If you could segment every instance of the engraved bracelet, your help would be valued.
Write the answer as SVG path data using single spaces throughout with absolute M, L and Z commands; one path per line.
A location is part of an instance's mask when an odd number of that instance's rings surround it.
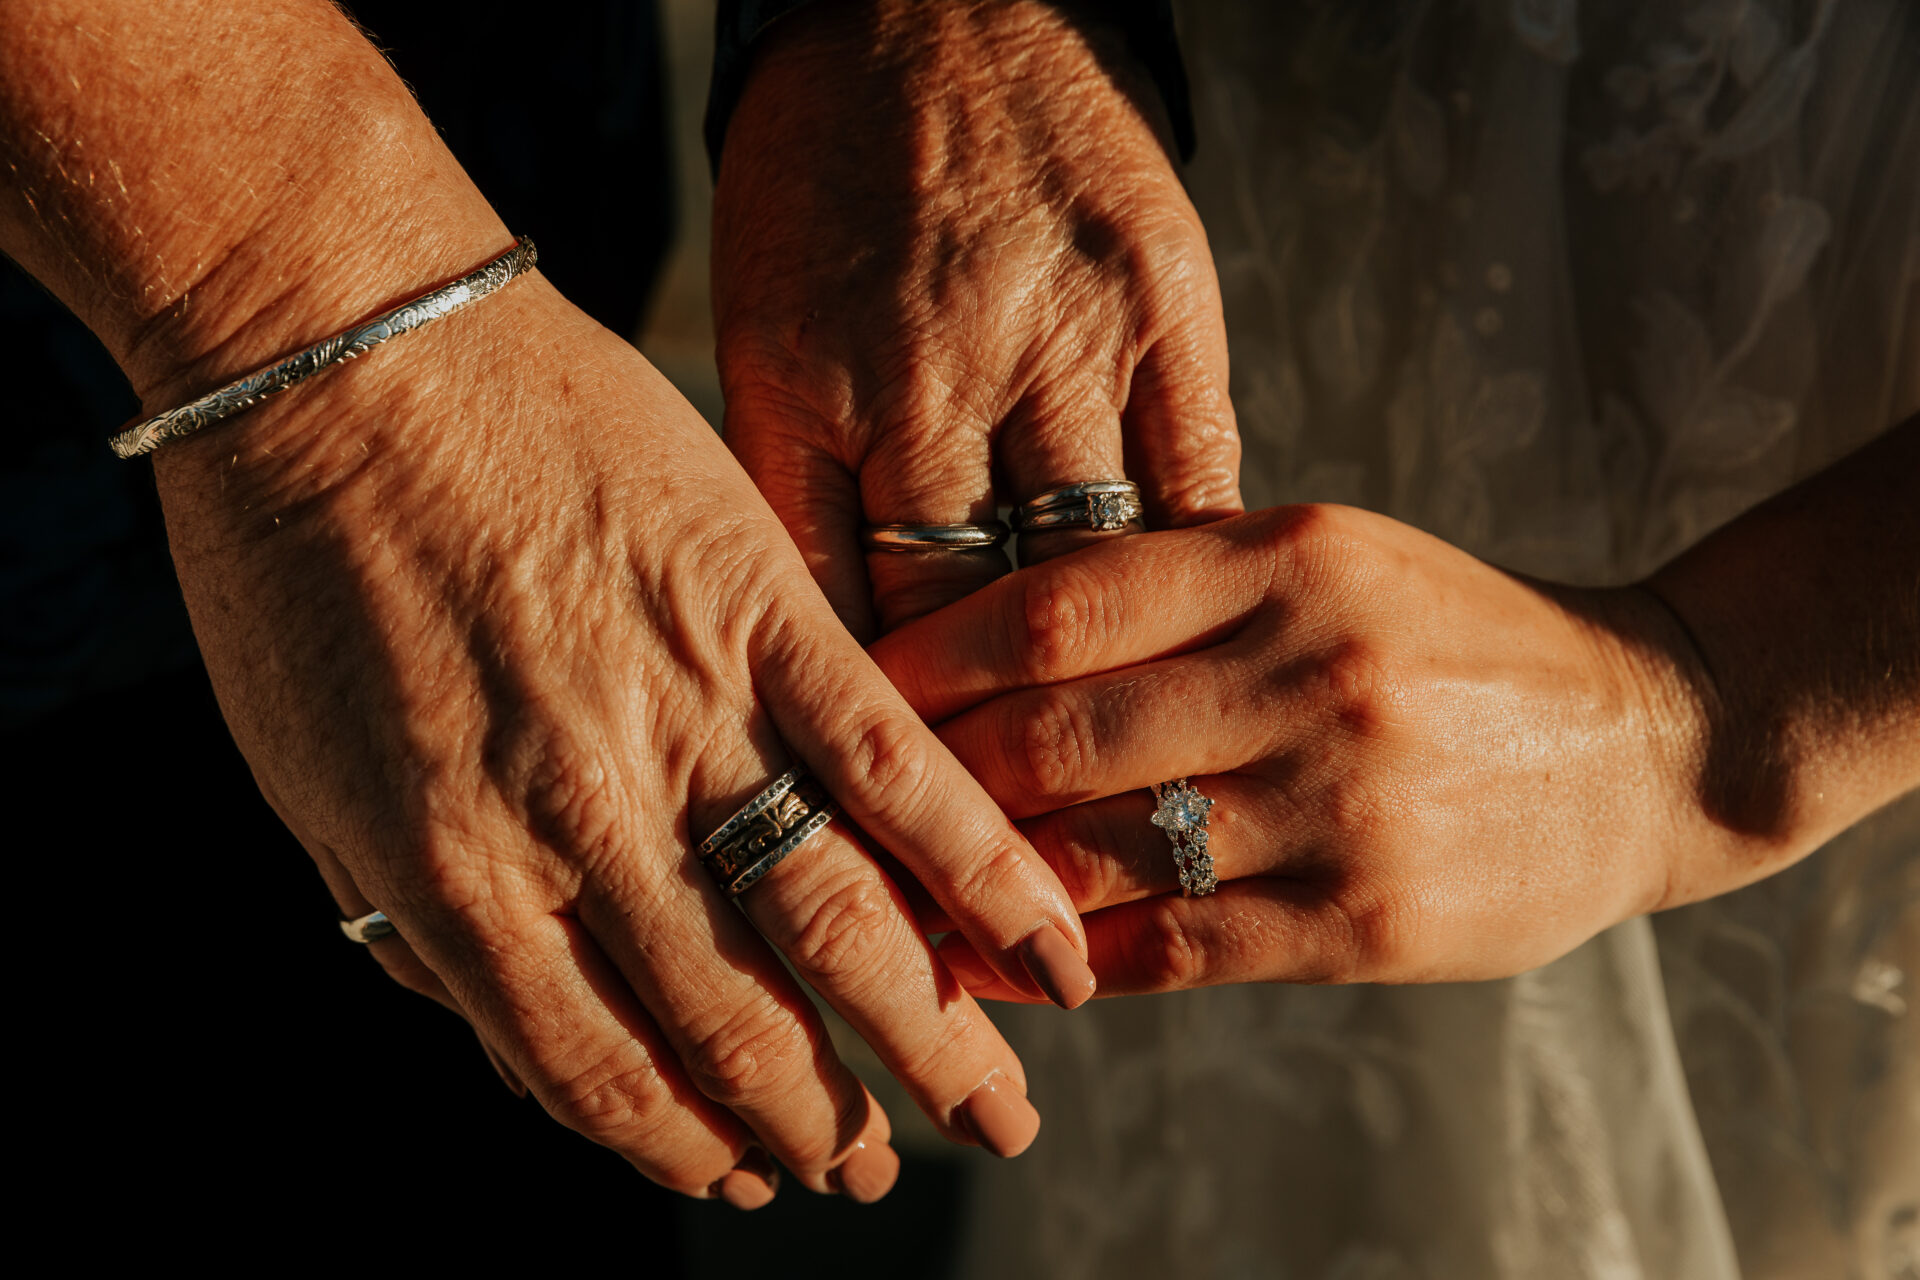
M 111 448 L 119 458 L 130 459 L 238 414 L 320 372 L 354 358 L 395 337 L 421 327 L 494 292 L 536 265 L 536 250 L 531 240 L 522 236 L 511 249 L 458 280 L 441 287 L 258 370 L 173 410 L 133 423 L 110 439 Z

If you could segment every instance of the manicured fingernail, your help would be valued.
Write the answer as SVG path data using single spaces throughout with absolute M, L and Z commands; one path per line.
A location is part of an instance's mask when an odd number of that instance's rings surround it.
M 711 1185 L 710 1194 L 741 1210 L 752 1210 L 760 1208 L 771 1202 L 775 1196 L 779 1180 L 779 1172 L 765 1151 L 757 1147 L 750 1147 L 732 1171 Z
M 963 986 L 972 989 L 982 988 L 999 984 L 1000 978 L 972 948 L 956 938 L 954 945 L 943 946 L 938 953 L 943 961 Z
M 1004 1074 L 995 1071 L 960 1105 L 959 1115 L 966 1126 L 985 1148 L 1004 1159 L 1016 1156 L 1026 1149 L 1034 1139 L 1040 1127 L 1040 1117 L 1037 1111 Z
M 1030 976 L 1053 1003 L 1065 1009 L 1073 1009 L 1086 1002 L 1094 993 L 1097 983 L 1094 973 L 1057 926 L 1047 923 L 1032 932 L 1019 946 L 1019 955 Z
M 885 1196 L 893 1187 L 898 1177 L 900 1162 L 898 1155 L 887 1143 L 874 1139 L 860 1141 L 841 1165 L 827 1174 L 827 1181 L 835 1190 L 858 1203 L 871 1204 Z
M 528 1093 L 527 1087 L 511 1069 L 490 1043 L 481 1038 L 482 1048 L 499 1077 L 506 1086 L 517 1098 L 524 1099 Z

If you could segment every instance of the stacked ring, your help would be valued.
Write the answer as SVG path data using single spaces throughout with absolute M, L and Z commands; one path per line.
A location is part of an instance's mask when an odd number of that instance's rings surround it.
M 1200 792 L 1185 777 L 1164 783 L 1152 784 L 1149 789 L 1158 806 L 1150 821 L 1165 832 L 1172 844 L 1176 874 L 1183 896 L 1206 896 L 1219 887 L 1213 861 L 1208 848 L 1208 816 L 1214 802 Z
M 929 524 L 889 524 L 864 526 L 861 533 L 862 544 L 867 550 L 886 552 L 922 552 L 983 550 L 1001 546 L 1010 534 L 1007 524 L 997 520 L 976 524 L 933 525 Z
M 698 845 L 698 857 L 729 897 L 739 896 L 833 819 L 839 806 L 806 771 L 796 765 L 772 781 Z
M 1124 480 L 1104 480 L 1077 483 L 1044 492 L 1018 507 L 1014 513 L 1013 528 L 1022 534 L 1068 528 L 1086 528 L 1095 532 L 1120 532 L 1139 522 L 1144 514 L 1137 484 Z

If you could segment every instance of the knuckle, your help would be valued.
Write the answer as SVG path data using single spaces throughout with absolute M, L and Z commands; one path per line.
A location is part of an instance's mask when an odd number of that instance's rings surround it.
M 1084 839 L 1070 836 L 1056 846 L 1047 860 L 1076 908 L 1083 910 L 1111 901 L 1120 887 L 1119 861 Z
M 1023 717 L 1023 722 L 1010 737 L 1020 741 L 1020 749 L 1012 758 L 1027 796 L 1057 798 L 1071 797 L 1095 773 L 1097 762 L 1094 725 L 1090 710 L 1081 699 L 1057 689 L 1038 690 L 1025 708 L 1012 708 L 1004 714 Z
M 1032 883 L 1032 872 L 1019 844 L 1000 843 L 986 851 L 983 856 L 968 861 L 958 869 L 951 882 L 951 901 L 971 907 L 978 914 L 987 914 L 997 900 L 1005 901 L 1010 892 Z
M 847 762 L 852 780 L 868 797 L 883 798 L 891 810 L 898 811 L 914 802 L 926 785 L 929 763 L 924 730 L 918 722 L 891 711 L 880 711 L 854 734 Z
M 670 1087 L 650 1062 L 634 1063 L 623 1054 L 617 1054 L 560 1080 L 549 1089 L 549 1108 L 563 1124 L 597 1143 L 628 1153 L 645 1152 L 656 1167 L 670 1167 L 670 1158 L 658 1141 L 677 1105 Z
M 1326 980 L 1336 982 L 1356 982 L 1386 980 L 1405 975 L 1411 955 L 1412 916 L 1407 899 L 1370 884 L 1358 883 L 1338 889 L 1330 898 L 1341 932 L 1331 964 L 1332 972 Z
M 1162 991 L 1186 989 L 1199 984 L 1204 978 L 1206 962 L 1201 940 L 1186 928 L 1181 898 L 1168 898 L 1156 902 L 1145 915 L 1142 927 L 1145 934 L 1139 955 L 1147 990 Z
M 1032 576 L 1023 593 L 1024 649 L 1021 658 L 1031 683 L 1049 683 L 1080 670 L 1103 649 L 1115 626 L 1110 594 L 1099 578 L 1078 566 L 1060 566 Z
M 785 948 L 788 956 L 801 975 L 817 988 L 846 991 L 887 971 L 890 953 L 900 940 L 899 931 L 903 919 L 884 881 L 868 867 L 857 873 L 836 878 L 817 893 L 805 914 L 805 923 L 794 932 Z
M 1352 737 L 1368 741 L 1380 737 L 1391 724 L 1394 699 L 1387 652 L 1378 642 L 1362 638 L 1346 638 L 1314 660 L 1311 670 L 1312 692 L 1331 721 Z
M 779 1082 L 789 1079 L 796 1057 L 805 1057 L 803 1037 L 798 1036 L 792 1020 L 770 1003 L 756 1002 L 738 1009 L 717 1027 L 699 1038 L 685 1057 L 689 1075 L 701 1093 L 727 1106 L 740 1105 L 777 1091 Z

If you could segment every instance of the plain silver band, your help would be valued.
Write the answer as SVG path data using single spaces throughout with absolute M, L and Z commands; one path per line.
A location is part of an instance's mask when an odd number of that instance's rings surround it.
M 869 551 L 896 552 L 970 551 L 995 548 L 1005 543 L 1011 531 L 1004 522 L 994 520 L 978 524 L 932 525 L 905 524 L 865 525 L 860 533 L 863 546 Z
M 437 289 L 227 384 L 185 405 L 132 424 L 109 440 L 113 453 L 129 460 L 238 414 L 304 380 L 416 328 L 420 328 L 494 292 L 536 265 L 537 254 L 532 241 L 522 236 L 513 248 L 457 281 Z
M 1046 491 L 1019 505 L 1014 514 L 1016 528 L 1032 517 L 1054 509 L 1076 506 L 1084 508 L 1086 498 L 1099 495 L 1126 494 L 1138 501 L 1139 491 L 1136 483 L 1124 480 L 1101 480 L 1076 483 Z
M 356 943 L 367 944 L 392 936 L 397 936 L 398 930 L 384 913 L 377 910 L 354 919 L 338 921 L 340 929 L 349 940 Z

